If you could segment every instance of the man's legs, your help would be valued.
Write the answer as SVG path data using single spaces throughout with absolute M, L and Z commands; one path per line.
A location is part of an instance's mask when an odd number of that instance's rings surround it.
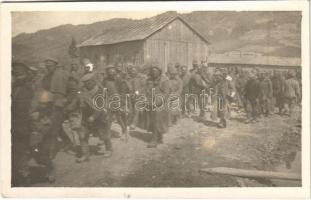
M 78 132 L 81 149 L 82 155 L 80 158 L 76 159 L 76 162 L 80 163 L 88 161 L 90 156 L 90 151 L 88 142 L 89 138 L 89 131 L 85 126 L 81 126 L 77 131 Z
M 12 186 L 27 186 L 30 184 L 29 175 L 29 169 L 28 165 L 29 155 L 29 137 L 27 136 L 21 136 L 15 137 L 17 136 L 12 136 L 12 183 L 11 181 Z
M 109 157 L 113 154 L 112 153 L 113 148 L 112 150 L 111 134 L 112 116 L 106 116 L 105 119 L 105 121 L 99 122 L 102 124 L 98 124 L 98 130 L 100 138 L 104 143 L 105 146 L 101 145 L 99 150 L 98 153 L 100 153 L 104 154 L 105 157 Z
M 62 124 L 64 120 L 64 116 L 63 112 L 62 107 L 54 106 L 53 109 L 51 119 L 52 122 L 50 132 L 50 142 L 49 140 L 50 156 L 53 160 L 54 159 L 57 153 L 57 137 L 61 134 L 62 130 Z

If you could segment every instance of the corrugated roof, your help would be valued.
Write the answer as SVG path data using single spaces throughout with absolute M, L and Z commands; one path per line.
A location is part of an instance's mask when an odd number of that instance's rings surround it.
M 105 31 L 105 32 L 90 38 L 78 45 L 79 47 L 88 46 L 106 45 L 111 44 L 119 43 L 128 41 L 132 41 L 141 40 L 145 39 L 157 31 L 162 29 L 168 24 L 178 18 L 179 19 L 207 43 L 209 42 L 188 23 L 183 19 L 175 12 L 169 12 L 153 17 L 141 20 L 137 20 L 137 22 L 131 24 L 131 25 L 119 28 L 121 29 L 116 29 Z
M 217 63 L 232 64 L 236 64 L 263 65 L 267 65 L 286 66 L 301 66 L 301 59 L 299 58 L 290 58 L 284 57 L 266 56 L 230 56 L 222 54 L 211 54 L 209 59 L 209 63 Z

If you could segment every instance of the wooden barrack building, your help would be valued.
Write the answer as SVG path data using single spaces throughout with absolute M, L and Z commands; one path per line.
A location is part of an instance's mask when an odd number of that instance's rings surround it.
M 92 37 L 83 42 L 79 45 L 81 57 L 90 59 L 93 63 L 99 63 L 102 58 L 104 58 L 108 64 L 119 62 L 125 63 L 130 62 L 138 65 L 142 65 L 154 62 L 157 62 L 162 69 L 165 70 L 169 63 L 175 64 L 176 62 L 190 66 L 192 65 L 193 60 L 201 61 L 203 60 L 207 60 L 209 53 L 208 43 L 207 39 L 176 13 L 167 13 L 167 14 L 141 20 L 139 20 L 129 26 L 121 28 L 117 30 L 111 30 Z

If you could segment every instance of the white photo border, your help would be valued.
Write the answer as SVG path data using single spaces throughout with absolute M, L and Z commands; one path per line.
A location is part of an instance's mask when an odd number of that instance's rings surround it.
M 1 42 L 0 40 L 1 50 L 0 59 L 1 63 L 0 93 L 1 98 L 0 102 L 1 154 L 1 183 L 2 194 L 6 197 L 94 197 L 117 198 L 124 198 L 129 196 L 132 198 L 250 198 L 286 198 L 290 199 L 295 198 L 310 198 L 310 93 L 309 20 L 309 2 L 305 1 L 235 1 L 201 2 L 197 1 L 187 2 L 177 1 L 179 2 L 64 2 L 42 3 L 2 3 L 1 8 Z M 147 11 L 193 11 L 197 10 L 204 11 L 302 11 L 301 37 L 302 83 L 303 88 L 302 105 L 302 187 L 290 187 L 262 188 L 258 187 L 238 188 L 229 187 L 227 188 L 135 188 L 80 188 L 70 187 L 66 188 L 60 187 L 40 188 L 42 187 L 11 188 L 11 161 L 10 135 L 11 113 L 11 40 L 11 12 L 16 11 L 125 11 L 142 11 Z

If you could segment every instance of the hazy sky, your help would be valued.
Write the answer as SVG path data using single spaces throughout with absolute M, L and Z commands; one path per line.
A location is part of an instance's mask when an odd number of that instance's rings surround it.
M 114 18 L 124 18 L 139 19 L 154 16 L 163 12 L 152 12 L 148 11 L 144 12 L 139 11 L 133 12 L 135 11 L 127 12 L 82 12 L 42 12 L 36 11 L 38 12 L 12 12 L 12 36 L 16 36 L 16 35 L 24 32 L 29 33 L 35 32 L 42 29 L 47 29 L 64 24 L 71 24 L 75 25 L 80 24 L 87 24 L 95 22 L 100 21 L 106 20 Z

